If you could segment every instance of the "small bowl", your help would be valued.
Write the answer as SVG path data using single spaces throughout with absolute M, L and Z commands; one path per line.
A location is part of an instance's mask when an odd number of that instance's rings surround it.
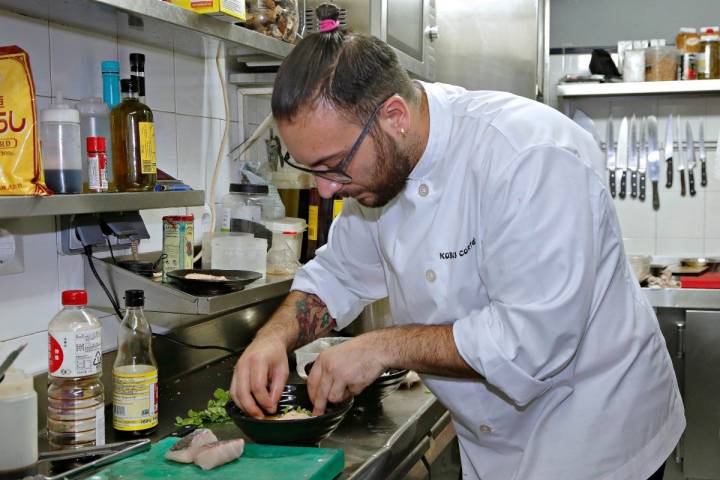
M 328 404 L 325 414 L 305 419 L 289 420 L 278 420 L 258 419 L 248 416 L 231 400 L 225 406 L 227 412 L 242 432 L 254 442 L 264 444 L 299 446 L 317 446 L 319 442 L 328 437 L 340 424 L 353 404 L 354 399 L 350 398 L 340 404 Z M 311 411 L 313 407 L 309 398 L 306 384 L 287 384 L 278 404 L 278 412 L 284 406 L 300 407 Z

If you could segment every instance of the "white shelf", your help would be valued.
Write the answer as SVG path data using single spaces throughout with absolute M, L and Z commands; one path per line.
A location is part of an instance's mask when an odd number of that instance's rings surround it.
M 680 94 L 711 93 L 720 93 L 720 80 L 694 80 L 690 81 L 669 81 L 647 82 L 601 83 L 574 83 L 558 84 L 557 89 L 557 95 L 564 98 L 573 97 L 611 96 L 628 95 Z

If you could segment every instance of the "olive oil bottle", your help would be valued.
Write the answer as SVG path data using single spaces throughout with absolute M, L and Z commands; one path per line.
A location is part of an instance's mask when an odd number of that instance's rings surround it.
M 118 192 L 152 191 L 155 185 L 157 176 L 155 138 L 152 110 L 138 100 L 138 88 L 137 79 L 121 79 L 122 102 L 113 108 L 110 115 L 111 126 L 113 161 L 113 174 Z

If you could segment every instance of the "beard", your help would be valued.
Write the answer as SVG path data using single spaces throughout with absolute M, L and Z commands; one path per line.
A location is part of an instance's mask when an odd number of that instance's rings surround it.
M 383 207 L 399 194 L 405 187 L 409 175 L 414 167 L 411 155 L 401 149 L 396 140 L 380 129 L 377 129 L 373 136 L 376 146 L 377 158 L 370 185 L 366 188 L 371 195 L 370 199 L 357 199 L 362 205 L 369 207 Z

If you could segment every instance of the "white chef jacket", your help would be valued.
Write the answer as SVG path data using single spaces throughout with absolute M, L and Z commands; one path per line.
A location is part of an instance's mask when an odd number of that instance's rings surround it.
M 422 83 L 429 101 L 430 133 L 426 150 L 409 176 L 405 189 L 384 208 L 367 208 L 350 199 L 332 227 L 328 245 L 297 273 L 292 289 L 318 294 L 341 329 L 350 323 L 369 302 L 388 296 L 395 324 L 452 324 L 455 344 L 462 358 L 484 378 L 480 380 L 423 375 L 425 384 L 451 412 L 460 443 L 463 478 L 490 480 L 648 479 L 671 453 L 685 428 L 684 410 L 669 356 L 653 310 L 642 293 L 625 256 L 620 228 L 612 201 L 605 187 L 601 153 L 591 136 L 560 113 L 544 105 L 506 93 L 483 91 L 471 92 L 450 85 Z

